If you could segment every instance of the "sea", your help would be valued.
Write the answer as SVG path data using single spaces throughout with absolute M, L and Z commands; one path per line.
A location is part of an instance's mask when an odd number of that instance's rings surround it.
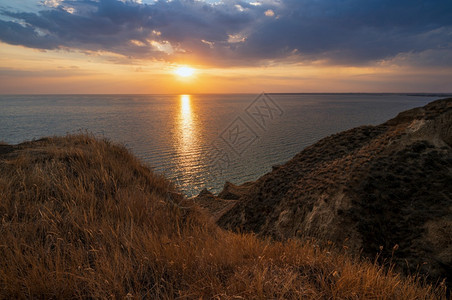
M 145 95 L 0 95 L 0 141 L 12 144 L 38 139 L 42 137 L 82 133 L 88 133 L 100 138 L 104 138 L 125 146 L 155 172 L 163 174 L 176 183 L 181 191 L 191 198 L 205 188 L 214 193 L 220 192 L 226 181 L 238 184 L 254 180 L 272 170 L 272 166 L 283 164 L 306 147 L 327 136 L 362 125 L 376 125 L 394 117 L 400 112 L 412 108 L 422 106 L 432 101 L 447 96 L 438 94 L 260 94 Z

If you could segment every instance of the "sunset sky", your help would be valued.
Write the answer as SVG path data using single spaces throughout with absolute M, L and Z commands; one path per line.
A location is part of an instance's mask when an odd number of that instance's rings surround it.
M 0 93 L 209 93 L 314 92 L 452 92 L 452 0 L 405 0 L 282 0 L 224 1 L 182 0 L 164 1 L 142 0 L 0 0 Z

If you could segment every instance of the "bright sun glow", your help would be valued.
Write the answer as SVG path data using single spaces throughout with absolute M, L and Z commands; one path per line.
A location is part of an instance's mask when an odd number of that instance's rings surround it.
M 175 74 L 182 77 L 188 77 L 193 75 L 195 71 L 193 68 L 187 67 L 183 66 L 185 67 L 180 67 L 175 70 Z

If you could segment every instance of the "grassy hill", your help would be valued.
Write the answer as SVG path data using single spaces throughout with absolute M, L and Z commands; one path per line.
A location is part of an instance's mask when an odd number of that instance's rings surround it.
M 190 200 L 184 198 L 169 181 L 144 166 L 123 147 L 85 135 L 47 138 L 13 146 L 4 144 L 0 145 L 0 298 L 87 298 L 230 299 L 278 299 L 323 298 L 434 299 L 445 298 L 445 285 L 433 287 L 419 278 L 402 276 L 392 270 L 348 255 L 347 250 L 337 251 L 327 246 L 320 246 L 314 241 L 291 240 L 280 242 L 257 238 L 254 234 L 234 233 L 220 229 L 205 212 Z

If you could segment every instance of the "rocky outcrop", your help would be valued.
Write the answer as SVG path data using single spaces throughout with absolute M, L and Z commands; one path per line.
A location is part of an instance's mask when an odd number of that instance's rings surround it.
M 452 265 L 452 98 L 435 101 L 425 106 L 400 113 L 397 117 L 378 126 L 363 126 L 330 136 L 305 149 L 284 165 L 277 167 L 254 182 L 238 186 L 228 183 L 218 197 L 211 195 L 209 202 L 228 198 L 236 202 L 216 215 L 217 223 L 224 228 L 253 232 L 278 239 L 297 237 L 311 237 L 347 246 L 352 252 L 364 254 L 372 258 L 381 251 L 381 258 L 391 257 L 397 267 L 411 273 L 418 271 L 428 274 L 433 279 L 447 277 L 450 284 Z M 203 199 L 201 194 L 197 200 Z

